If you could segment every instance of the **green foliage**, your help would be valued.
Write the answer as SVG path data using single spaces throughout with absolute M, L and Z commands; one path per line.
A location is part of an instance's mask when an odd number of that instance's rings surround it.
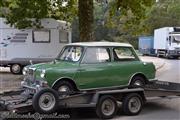
M 108 3 L 108 4 L 104 2 L 101 1 L 98 5 L 96 2 L 95 7 L 95 17 L 96 23 L 95 32 L 96 40 L 100 40 L 102 39 L 110 41 L 127 42 L 131 43 L 132 44 L 136 47 L 137 47 L 137 42 L 138 36 L 141 31 L 138 28 L 139 23 L 140 25 L 141 20 L 145 18 L 147 8 L 150 8 L 153 3 L 153 0 L 139 0 L 135 1 L 129 0 L 109 0 Z
M 39 28 L 41 27 L 40 19 L 43 18 L 53 18 L 62 20 L 71 21 L 73 17 L 77 14 L 77 1 L 75 0 L 34 0 L 6 0 L 6 4 L 3 4 L 2 7 L 4 7 L 8 8 L 8 13 L 3 14 L 4 17 L 6 17 L 8 23 L 15 26 L 15 27 L 20 28 L 34 27 Z
M 110 2 L 109 16 L 107 17 L 109 17 L 107 23 L 108 21 L 109 25 L 111 25 L 116 24 L 114 25 L 118 24 L 113 22 L 116 21 L 121 21 L 120 19 L 125 16 L 127 17 L 128 15 L 128 18 L 122 23 L 126 25 L 124 26 L 129 26 L 130 28 L 131 24 L 135 24 L 139 23 L 141 19 L 145 17 L 146 11 L 145 12 L 146 8 L 146 7 L 150 7 L 153 3 L 154 0 L 114 0 Z M 114 16 L 118 13 L 116 12 L 120 12 L 120 15 L 116 16 Z
M 139 27 L 139 29 L 144 29 L 144 31 L 142 31 L 142 34 L 147 35 L 153 35 L 154 29 L 164 27 L 173 26 L 180 26 L 180 1 L 178 0 L 160 0 L 159 2 L 153 5 L 151 9 L 149 9 L 146 15 L 146 19 L 144 19 L 141 23 Z
M 0 15 L 7 18 L 7 22 L 14 26 L 19 28 L 23 28 L 32 27 L 41 28 L 40 18 L 53 18 L 63 20 L 70 22 L 75 18 L 77 21 L 77 15 L 79 22 L 79 36 L 80 41 L 90 41 L 94 40 L 94 34 L 97 38 L 96 40 L 104 39 L 112 41 L 130 41 L 135 38 L 140 30 L 137 29 L 137 27 L 140 23 L 141 19 L 145 18 L 147 7 L 151 6 L 155 0 L 0 0 L 0 8 L 5 7 L 9 9 L 6 12 L 2 11 Z M 35 17 L 35 20 L 31 19 Z M 176 8 L 171 8 L 174 10 Z M 100 7 L 95 7 L 98 6 Z

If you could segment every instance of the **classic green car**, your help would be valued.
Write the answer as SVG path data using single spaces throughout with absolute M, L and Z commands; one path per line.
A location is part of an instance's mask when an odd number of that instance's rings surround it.
M 43 87 L 50 87 L 58 91 L 76 91 L 97 89 L 117 87 L 131 85 L 143 85 L 147 83 L 151 80 L 155 78 L 155 66 L 151 63 L 144 62 L 140 60 L 135 51 L 131 45 L 126 43 L 106 42 L 80 42 L 78 43 L 72 43 L 65 46 L 55 60 L 51 62 L 31 65 L 25 67 L 23 71 L 24 77 L 24 81 L 22 82 L 22 86 L 28 88 L 35 89 L 35 90 L 39 89 Z

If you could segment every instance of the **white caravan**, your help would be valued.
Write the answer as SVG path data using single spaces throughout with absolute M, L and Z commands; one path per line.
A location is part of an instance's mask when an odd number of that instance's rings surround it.
M 64 21 L 60 21 L 49 18 L 43 19 L 41 21 L 41 25 L 44 27 L 41 29 L 17 29 L 5 23 L 5 18 L 0 18 L 0 66 L 7 67 L 5 66 L 10 66 L 10 69 L 12 73 L 17 74 L 21 73 L 24 66 L 30 64 L 30 60 L 33 63 L 37 63 L 50 61 L 54 59 L 57 56 L 64 45 L 71 42 L 71 30 L 69 25 Z
M 165 27 L 157 29 L 154 32 L 154 48 L 157 55 L 158 56 L 163 56 L 167 58 L 175 57 L 177 57 L 175 58 L 180 57 L 180 27 Z

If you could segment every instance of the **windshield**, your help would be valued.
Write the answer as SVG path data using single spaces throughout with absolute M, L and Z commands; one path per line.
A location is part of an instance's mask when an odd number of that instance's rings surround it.
M 57 59 L 60 60 L 67 61 L 76 62 L 80 60 L 82 53 L 82 47 L 76 46 L 68 46 L 66 47 L 65 47 L 63 51 Z

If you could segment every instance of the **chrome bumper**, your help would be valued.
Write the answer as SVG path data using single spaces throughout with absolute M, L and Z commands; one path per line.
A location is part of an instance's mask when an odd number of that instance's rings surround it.
M 32 87 L 33 86 L 28 86 L 25 81 L 22 81 L 21 83 L 21 87 L 25 89 L 25 91 L 31 94 L 34 94 L 43 88 L 44 87 L 39 86 L 41 85 L 36 85 Z

